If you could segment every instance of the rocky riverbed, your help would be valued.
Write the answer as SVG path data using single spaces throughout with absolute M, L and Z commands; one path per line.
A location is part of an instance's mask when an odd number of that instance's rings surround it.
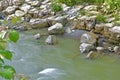
M 97 20 L 97 16 L 98 16 L 100 12 L 99 10 L 100 8 L 100 10 L 104 8 L 104 5 L 99 8 L 98 6 L 97 5 L 85 4 L 73 6 L 71 7 L 64 4 L 60 4 L 62 5 L 62 11 L 57 12 L 53 12 L 51 9 L 51 4 L 53 3 L 49 0 L 1 0 L 0 3 L 0 14 L 1 22 L 5 19 L 10 20 L 15 17 L 21 17 L 22 22 L 18 24 L 20 25 L 14 26 L 10 26 L 13 28 L 17 30 L 23 31 L 27 30 L 34 29 L 48 28 L 48 31 L 43 34 L 39 33 L 34 36 L 35 39 L 40 39 L 42 35 L 43 37 L 44 35 L 48 36 L 48 37 L 45 42 L 48 44 L 55 44 L 57 43 L 55 35 L 62 35 L 67 33 L 67 34 L 71 35 L 71 34 L 80 38 L 80 46 L 79 48 L 81 53 L 87 53 L 89 57 L 97 51 L 99 53 L 106 53 L 106 51 L 110 53 L 120 54 L 120 22 L 119 20 L 115 20 L 115 18 L 111 15 L 110 14 L 106 16 L 106 20 L 105 22 L 99 21 Z M 80 34 L 82 32 L 75 32 L 78 30 L 84 30 L 87 32 L 81 35 Z M 83 14 L 84 11 L 84 16 Z

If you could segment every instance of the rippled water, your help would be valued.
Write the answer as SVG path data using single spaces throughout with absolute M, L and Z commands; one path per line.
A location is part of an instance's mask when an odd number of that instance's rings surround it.
M 57 45 L 47 45 L 43 42 L 46 38 L 47 37 L 42 38 L 39 40 L 34 40 L 33 35 L 34 33 L 38 33 L 36 31 L 32 31 L 28 32 L 23 32 L 19 35 L 21 36 L 19 41 L 15 44 L 16 43 L 10 43 L 7 48 L 14 52 L 13 59 L 11 62 L 7 62 L 14 66 L 17 72 L 18 73 L 20 73 L 31 76 L 31 80 L 120 80 L 120 57 L 113 55 L 106 56 L 102 56 L 94 60 L 89 60 L 84 58 L 84 56 L 80 54 L 79 47 L 79 40 L 77 39 L 69 38 L 71 37 L 59 36 L 57 37 L 59 42 Z

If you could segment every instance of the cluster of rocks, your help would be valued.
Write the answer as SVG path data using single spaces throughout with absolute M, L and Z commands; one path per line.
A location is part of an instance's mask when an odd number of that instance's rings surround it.
M 56 38 L 54 35 L 57 34 L 64 34 L 65 32 L 70 33 L 74 32 L 75 29 L 79 29 L 91 31 L 86 33 L 81 36 L 80 45 L 80 49 L 81 53 L 88 53 L 93 50 L 97 50 L 99 52 L 109 50 L 107 51 L 118 53 L 120 50 L 120 26 L 118 25 L 116 26 L 115 22 L 119 23 L 120 21 L 115 21 L 115 18 L 110 15 L 107 16 L 106 23 L 104 23 L 96 21 L 96 18 L 99 13 L 100 13 L 98 10 L 98 6 L 94 5 L 79 5 L 71 7 L 64 5 L 66 4 L 61 4 L 62 8 L 63 8 L 62 11 L 57 12 L 53 12 L 51 9 L 51 4 L 53 3 L 49 0 L 1 0 L 0 3 L 0 11 L 6 15 L 7 15 L 6 19 L 9 20 L 10 20 L 14 17 L 21 17 L 21 20 L 25 23 L 22 23 L 22 25 L 12 27 L 15 29 L 22 30 L 35 29 L 46 28 L 48 28 L 48 33 L 50 33 L 46 35 L 49 35 L 45 42 L 48 44 L 53 44 L 57 43 Z M 41 34 L 37 34 L 33 37 L 38 40 L 41 36 Z M 84 10 L 85 14 L 86 15 L 81 15 L 83 14 L 79 12 Z M 4 16 L 0 14 L 0 18 L 3 18 Z M 109 43 L 116 44 L 111 46 Z M 67 25 L 67 29 L 66 27 Z M 99 34 L 101 35 L 98 35 Z

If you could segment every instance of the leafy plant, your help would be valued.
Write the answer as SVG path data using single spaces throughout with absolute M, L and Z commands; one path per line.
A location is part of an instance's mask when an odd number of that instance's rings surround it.
M 52 11 L 57 12 L 62 10 L 62 8 L 60 4 L 56 3 L 52 3 L 51 7 Z
M 9 29 L 8 31 L 7 27 L 0 27 L 0 76 L 5 79 L 8 80 L 14 80 L 14 74 L 16 73 L 15 69 L 11 66 L 10 65 L 6 65 L 4 61 L 5 59 L 10 60 L 12 59 L 12 52 L 8 50 L 6 50 L 6 46 L 9 41 L 16 42 L 18 41 L 19 37 L 19 35 L 17 31 Z M 15 25 L 16 24 L 17 24 L 18 21 L 20 21 L 20 18 L 15 18 L 10 21 Z M 9 25 L 8 21 L 6 20 L 4 20 L 3 23 L 7 25 Z
M 98 22 L 102 22 L 105 23 L 106 21 L 106 16 L 103 14 L 98 14 L 96 18 L 97 23 Z

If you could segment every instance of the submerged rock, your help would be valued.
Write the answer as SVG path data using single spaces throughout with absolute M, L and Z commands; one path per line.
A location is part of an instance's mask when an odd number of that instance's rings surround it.
M 95 58 L 97 54 L 95 52 L 91 51 L 87 54 L 86 58 L 88 59 L 92 59 Z
M 46 44 L 53 45 L 57 43 L 57 39 L 55 35 L 49 35 L 45 41 Z
M 38 33 L 34 35 L 34 39 L 37 39 L 35 40 L 40 39 L 41 35 Z

